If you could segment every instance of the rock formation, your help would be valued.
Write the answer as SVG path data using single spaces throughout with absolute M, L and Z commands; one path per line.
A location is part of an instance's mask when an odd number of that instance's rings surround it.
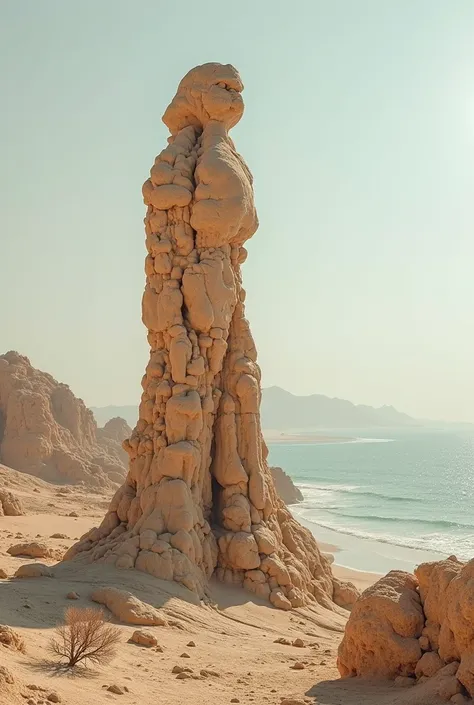
M 303 501 L 303 495 L 299 488 L 295 486 L 290 476 L 285 473 L 282 468 L 273 465 L 270 470 L 275 487 L 277 493 L 286 505 L 294 504 Z
M 24 514 L 23 507 L 20 499 L 12 493 L 4 489 L 0 489 L 0 516 L 20 516 Z
M 393 679 L 402 676 L 422 681 L 438 676 L 437 695 L 446 699 L 465 693 L 474 696 L 474 560 L 464 564 L 452 556 L 446 560 L 421 564 L 413 575 L 394 570 L 363 593 L 353 608 L 339 650 L 338 667 L 342 676 L 375 676 Z
M 126 467 L 128 463 L 128 455 L 123 448 L 123 441 L 131 437 L 132 430 L 124 419 L 120 417 L 116 417 L 109 420 L 103 428 L 97 428 L 96 433 L 98 441 L 102 448 L 106 450 L 110 456 L 118 458 L 123 466 Z
M 312 535 L 295 521 L 277 495 L 266 460 L 268 454 L 260 430 L 260 373 L 255 346 L 244 312 L 245 291 L 242 286 L 241 265 L 248 256 L 243 244 L 256 232 L 258 222 L 253 199 L 252 175 L 227 133 L 243 114 L 242 81 L 233 66 L 209 63 L 192 70 L 185 76 L 163 118 L 171 133 L 167 146 L 157 157 L 142 191 L 147 209 L 145 221 L 147 256 L 145 262 L 146 283 L 141 316 L 148 331 L 150 358 L 143 378 L 138 424 L 124 445 L 130 457 L 129 473 L 123 486 L 118 490 L 100 527 L 89 532 L 66 554 L 68 559 L 75 557 L 145 571 L 161 579 L 176 580 L 203 597 L 208 580 L 215 571 L 219 580 L 244 587 L 284 610 L 314 601 L 333 607 L 333 580 L 330 565 L 320 552 Z
M 0 461 L 13 468 L 34 475 L 50 482 L 65 483 L 83 483 L 105 488 L 123 482 L 126 466 L 120 444 L 111 437 L 98 438 L 96 425 L 92 413 L 81 400 L 76 398 L 68 386 L 59 383 L 50 375 L 33 368 L 28 359 L 15 352 L 9 352 L 0 356 Z

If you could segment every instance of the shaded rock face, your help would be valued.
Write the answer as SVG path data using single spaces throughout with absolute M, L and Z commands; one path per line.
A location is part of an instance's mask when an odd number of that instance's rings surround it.
M 20 516 L 25 513 L 20 499 L 12 493 L 4 489 L 0 489 L 0 516 Z
M 452 556 L 446 560 L 421 564 L 413 575 L 394 570 L 363 593 L 353 608 L 339 650 L 338 667 L 342 676 L 377 676 L 395 679 L 398 675 L 434 680 L 435 693 L 446 700 L 465 693 L 474 697 L 474 560 L 464 564 Z
M 285 473 L 282 468 L 273 465 L 270 470 L 276 491 L 279 496 L 286 505 L 294 504 L 303 501 L 303 495 L 300 489 L 295 486 L 290 476 Z
M 125 467 L 128 465 L 128 455 L 123 446 L 123 442 L 131 437 L 132 430 L 125 420 L 120 417 L 116 417 L 109 420 L 103 428 L 96 428 L 97 439 L 102 448 L 105 449 L 110 456 L 118 458 L 121 464 Z
M 175 580 L 203 597 L 208 579 L 215 572 L 219 580 L 244 587 L 284 610 L 316 600 L 332 608 L 333 580 L 329 562 L 321 555 L 313 536 L 293 519 L 274 489 L 260 426 L 260 374 L 254 342 L 245 316 L 241 266 L 247 256 L 243 243 L 255 233 L 258 223 L 253 198 L 252 175 L 227 133 L 243 114 L 242 81 L 231 65 L 205 64 L 187 73 L 163 118 L 171 133 L 167 146 L 157 157 L 142 191 L 147 209 L 145 221 L 147 256 L 145 262 L 146 283 L 141 316 L 147 330 L 151 356 L 142 381 L 143 392 L 139 409 L 139 420 L 128 442 L 123 443 L 130 457 L 129 472 L 123 486 L 118 490 L 100 527 L 89 532 L 65 556 L 142 570 L 162 579 Z
M 59 383 L 50 375 L 34 368 L 26 357 L 12 351 L 0 356 L 0 461 L 13 468 L 36 476 L 48 481 L 60 483 L 81 483 L 106 488 L 122 482 L 125 474 L 125 465 L 118 442 L 112 441 L 113 447 L 107 443 L 103 445 L 97 435 L 97 428 L 91 411 L 87 409 L 82 400 L 76 398 L 67 385 Z

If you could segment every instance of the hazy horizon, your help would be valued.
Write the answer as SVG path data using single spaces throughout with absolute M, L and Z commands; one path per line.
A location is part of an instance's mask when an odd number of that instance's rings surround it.
M 234 64 L 243 76 L 246 113 L 231 135 L 254 175 L 260 228 L 248 245 L 249 257 L 243 268 L 247 313 L 256 343 L 265 387 L 278 386 L 296 395 L 322 394 L 376 407 L 387 404 L 414 417 L 474 423 L 474 335 L 471 321 L 474 285 L 471 272 L 474 255 L 474 41 L 474 2 L 447 3 L 443 0 L 333 0 L 296 0 L 292 3 L 204 0 L 198 5 L 185 0 L 177 6 L 153 0 L 136 5 L 125 0 L 74 3 L 70 0 L 5 0 L 0 7 L 1 66 L 0 81 L 6 107 L 0 115 L 4 154 L 0 167 L 0 225 L 3 239 L 0 261 L 0 353 L 15 349 L 71 388 L 88 406 L 133 405 L 140 396 L 140 381 L 148 356 L 145 330 L 140 320 L 145 258 L 141 188 L 155 157 L 166 144 L 167 132 L 160 118 L 184 73 L 207 60 Z

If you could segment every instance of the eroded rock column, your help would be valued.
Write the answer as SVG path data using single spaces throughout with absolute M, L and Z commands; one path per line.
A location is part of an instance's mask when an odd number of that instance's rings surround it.
M 246 257 L 245 242 L 258 228 L 250 172 L 227 133 L 243 114 L 242 83 L 236 70 L 231 65 L 207 64 L 188 72 L 163 118 L 171 133 L 168 146 L 157 157 L 142 191 L 147 209 L 145 221 L 147 255 L 145 263 L 146 285 L 143 300 L 143 322 L 147 329 L 151 355 L 142 382 L 143 389 L 137 426 L 124 446 L 131 458 L 127 480 L 116 494 L 101 526 L 88 533 L 68 552 L 67 559 L 81 554 L 86 560 L 109 562 L 120 568 L 135 568 L 165 579 L 178 581 L 203 597 L 211 573 L 226 582 L 241 585 L 285 610 L 315 600 L 331 606 L 334 588 L 329 562 L 321 555 L 312 535 L 294 520 L 276 494 L 266 460 L 267 453 L 260 429 L 260 373 L 254 344 L 244 310 L 245 297 L 240 268 Z

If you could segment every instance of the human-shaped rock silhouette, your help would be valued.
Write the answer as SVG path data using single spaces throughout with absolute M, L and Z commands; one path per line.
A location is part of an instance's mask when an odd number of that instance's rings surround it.
M 247 256 L 244 244 L 258 229 L 251 174 L 228 134 L 243 114 L 242 81 L 233 66 L 211 63 L 192 69 L 182 81 L 163 118 L 171 133 L 168 146 L 158 155 L 142 190 L 147 210 L 145 221 L 147 255 L 145 263 L 146 280 L 142 320 L 148 331 L 150 358 L 142 383 L 143 391 L 136 428 L 124 446 L 131 459 L 125 484 L 118 490 L 100 527 L 89 532 L 68 553 L 66 557 L 101 562 L 125 569 L 138 569 L 163 579 L 178 581 L 203 598 L 212 573 L 222 581 L 244 587 L 284 610 L 314 601 L 330 606 L 340 587 L 310 532 L 298 524 L 277 496 L 267 464 L 267 451 L 260 429 L 260 373 L 255 346 L 245 315 L 241 267 Z M 344 603 L 352 589 L 344 589 Z

